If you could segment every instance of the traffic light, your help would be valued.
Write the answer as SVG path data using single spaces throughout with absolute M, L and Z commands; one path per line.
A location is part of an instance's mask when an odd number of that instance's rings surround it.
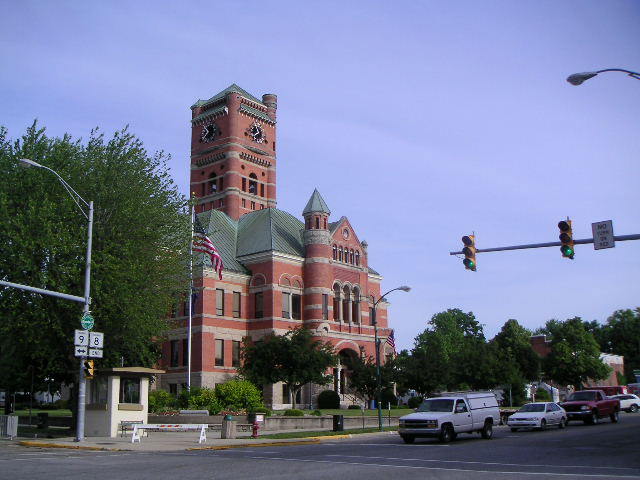
M 92 360 L 86 360 L 84 363 L 84 374 L 86 379 L 92 379 L 94 376 L 94 361 Z
M 573 259 L 575 254 L 573 236 L 572 228 L 572 224 L 571 220 L 567 219 L 559 222 L 558 225 L 560 232 L 559 238 L 562 244 L 560 248 L 562 253 L 563 257 Z
M 463 263 L 468 270 L 476 271 L 476 258 L 475 235 L 469 235 L 467 236 L 463 236 L 462 239 L 463 244 L 465 245 L 462 251 L 465 256 Z

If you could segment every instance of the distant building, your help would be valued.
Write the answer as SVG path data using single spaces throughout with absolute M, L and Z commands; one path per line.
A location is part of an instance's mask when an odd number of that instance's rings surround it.
M 264 94 L 260 100 L 234 84 L 207 100 L 199 100 L 192 107 L 191 163 L 191 190 L 197 198 L 197 217 L 222 256 L 225 268 L 221 281 L 207 259 L 193 271 L 198 294 L 193 307 L 191 385 L 209 387 L 233 378 L 240 363 L 241 343 L 246 336 L 255 341 L 272 332 L 283 334 L 290 328 L 302 326 L 313 331 L 317 339 L 332 342 L 341 359 L 341 364 L 335 368 L 333 385 L 321 387 L 310 385 L 302 389 L 299 404 L 313 404 L 320 390 L 335 389 L 346 403 L 354 400 L 349 394 L 349 373 L 343 362 L 347 357 L 375 355 L 371 309 L 374 301 L 379 299 L 382 276 L 369 266 L 366 242 L 360 240 L 353 225 L 344 216 L 332 221 L 329 207 L 319 192 L 314 190 L 308 199 L 300 199 L 301 221 L 295 215 L 276 208 L 276 95 Z M 160 387 L 176 393 L 187 383 L 187 300 L 175 312 L 179 327 L 170 332 L 164 345 L 161 367 L 168 372 L 160 377 Z M 278 384 L 264 387 L 265 402 L 276 409 L 292 404 L 287 385 Z M 387 304 L 379 302 L 377 312 L 382 359 L 391 348 L 384 342 L 392 331 L 388 328 Z M 323 174 L 323 170 L 310 166 L 308 181 Z

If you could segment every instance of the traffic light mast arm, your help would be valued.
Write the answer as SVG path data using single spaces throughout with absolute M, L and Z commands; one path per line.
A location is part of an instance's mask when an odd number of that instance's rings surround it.
M 499 251 L 514 250 L 535 248 L 558 247 L 562 245 L 562 242 L 556 241 L 558 242 L 553 242 L 533 244 L 520 245 L 500 247 L 480 249 L 476 249 L 476 253 L 482 253 Z M 626 235 L 614 236 L 614 241 L 640 240 L 640 234 L 634 234 L 630 235 Z M 574 244 L 585 244 L 594 243 L 593 237 L 588 239 L 578 239 L 573 241 Z M 461 251 L 454 252 L 449 252 L 450 255 L 460 255 L 465 254 Z

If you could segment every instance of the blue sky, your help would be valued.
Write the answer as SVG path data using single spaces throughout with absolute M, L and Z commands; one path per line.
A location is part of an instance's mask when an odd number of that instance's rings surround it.
M 557 247 L 478 255 L 478 272 L 465 271 L 461 259 L 448 254 L 461 248 L 460 236 L 476 232 L 478 248 L 557 241 L 557 222 L 568 216 L 573 220 L 575 238 L 591 238 L 591 222 L 612 219 L 616 235 L 640 233 L 637 183 L 640 176 L 640 82 L 619 73 L 603 74 L 576 88 L 564 80 L 571 73 L 608 68 L 640 69 L 640 2 L 634 0 L 586 1 L 316 1 L 52 2 L 4 2 L 0 22 L 0 121 L 15 139 L 36 119 L 52 134 L 86 138 L 96 125 L 108 134 L 128 124 L 150 151 L 163 150 L 171 154 L 171 173 L 184 194 L 189 188 L 190 105 L 236 83 L 259 98 L 265 93 L 278 94 L 278 207 L 299 217 L 314 188 L 318 188 L 332 212 L 332 221 L 345 215 L 369 247 L 369 263 L 384 275 L 383 291 L 407 283 L 413 291 L 391 294 L 391 321 L 399 348 L 408 348 L 434 314 L 452 307 L 474 312 L 490 339 L 510 317 L 533 330 L 552 318 L 565 319 L 578 315 L 584 319 L 604 321 L 615 309 L 639 307 L 640 241 L 619 242 L 614 249 L 595 251 L 592 245 L 578 245 L 575 261 L 563 259 Z

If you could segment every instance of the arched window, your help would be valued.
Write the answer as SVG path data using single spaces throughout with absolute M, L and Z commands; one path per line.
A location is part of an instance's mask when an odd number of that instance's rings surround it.
M 343 262 L 343 249 L 341 246 L 339 249 L 339 261 Z
M 350 258 L 349 263 L 354 264 L 354 251 L 352 248 L 350 251 Z
M 334 321 L 339 321 L 340 317 L 340 288 L 338 284 L 335 284 L 333 290 L 333 317 Z
M 248 190 L 250 194 L 257 194 L 257 177 L 253 172 L 249 177 L 249 190 Z
M 350 321 L 350 311 L 351 297 L 351 293 L 349 287 L 345 285 L 343 289 L 343 293 L 344 297 L 343 302 L 343 309 L 342 317 L 345 322 Z
M 337 251 L 337 247 L 334 243 L 333 248 L 333 260 L 337 260 L 337 255 L 338 257 Z
M 352 319 L 353 323 L 360 323 L 360 290 L 355 286 L 353 291 L 352 314 Z
M 213 173 L 209 176 L 209 193 L 216 193 L 218 189 L 217 186 L 217 182 L 216 175 L 217 174 Z
M 320 227 L 320 219 L 321 218 L 317 217 L 315 219 L 315 229 L 319 229 Z
M 358 267 L 360 263 L 360 256 L 359 251 L 355 251 L 355 263 Z

